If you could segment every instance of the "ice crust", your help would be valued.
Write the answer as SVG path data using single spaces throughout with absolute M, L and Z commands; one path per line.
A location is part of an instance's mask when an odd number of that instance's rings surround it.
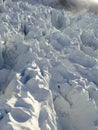
M 72 14 L 68 11 L 61 9 L 57 9 L 53 8 L 58 4 L 56 0 L 51 0 L 47 2 L 46 0 L 40 1 L 42 0 L 22 0 L 24 1 L 16 0 L 7 0 L 5 1 L 0 1 L 0 130 L 98 130 L 98 59 L 98 16 L 91 13 L 84 13 Z

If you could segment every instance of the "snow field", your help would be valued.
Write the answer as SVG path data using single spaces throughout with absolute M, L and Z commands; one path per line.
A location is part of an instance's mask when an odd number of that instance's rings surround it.
M 27 2 L 19 1 L 15 2 L 9 0 L 2 4 L 0 19 L 0 84 L 1 95 L 0 98 L 0 130 L 43 130 L 96 130 L 98 126 L 98 95 L 98 91 L 97 87 L 98 83 L 97 79 L 98 75 L 98 60 L 97 62 L 98 54 L 97 44 L 98 38 L 98 30 L 96 29 L 98 25 L 98 16 L 93 14 L 86 13 L 82 13 L 75 15 L 70 15 L 68 11 L 62 10 L 58 10 L 53 8 L 49 6 L 46 6 L 36 3 L 36 1 L 32 4 Z M 49 3 L 44 4 L 49 5 Z

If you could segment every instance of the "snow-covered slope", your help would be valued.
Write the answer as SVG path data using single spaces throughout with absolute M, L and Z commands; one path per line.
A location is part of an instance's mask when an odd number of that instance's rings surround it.
M 52 0 L 47 3 L 46 1 L 36 0 L 29 1 L 23 0 L 6 0 L 5 2 L 1 1 L 0 8 L 0 130 L 98 130 L 98 59 L 98 16 L 90 13 L 79 13 L 74 15 L 69 12 L 62 9 L 58 9 L 52 8 L 58 6 L 58 2 Z

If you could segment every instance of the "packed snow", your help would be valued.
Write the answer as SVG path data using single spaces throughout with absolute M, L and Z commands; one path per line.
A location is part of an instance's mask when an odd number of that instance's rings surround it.
M 21 0 L 1 0 L 0 3 L 0 130 L 98 130 L 98 15 L 93 13 L 85 12 L 74 13 L 70 11 L 64 9 L 57 0 Z

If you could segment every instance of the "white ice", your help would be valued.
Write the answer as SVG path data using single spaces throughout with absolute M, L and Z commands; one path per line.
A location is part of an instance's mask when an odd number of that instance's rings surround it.
M 59 2 L 55 0 L 45 1 L 47 0 L 7 0 L 3 1 L 1 0 L 0 3 L 0 130 L 98 130 L 98 28 L 98 16 L 93 13 L 81 12 L 74 14 L 71 11 L 65 10 L 61 6 Z

